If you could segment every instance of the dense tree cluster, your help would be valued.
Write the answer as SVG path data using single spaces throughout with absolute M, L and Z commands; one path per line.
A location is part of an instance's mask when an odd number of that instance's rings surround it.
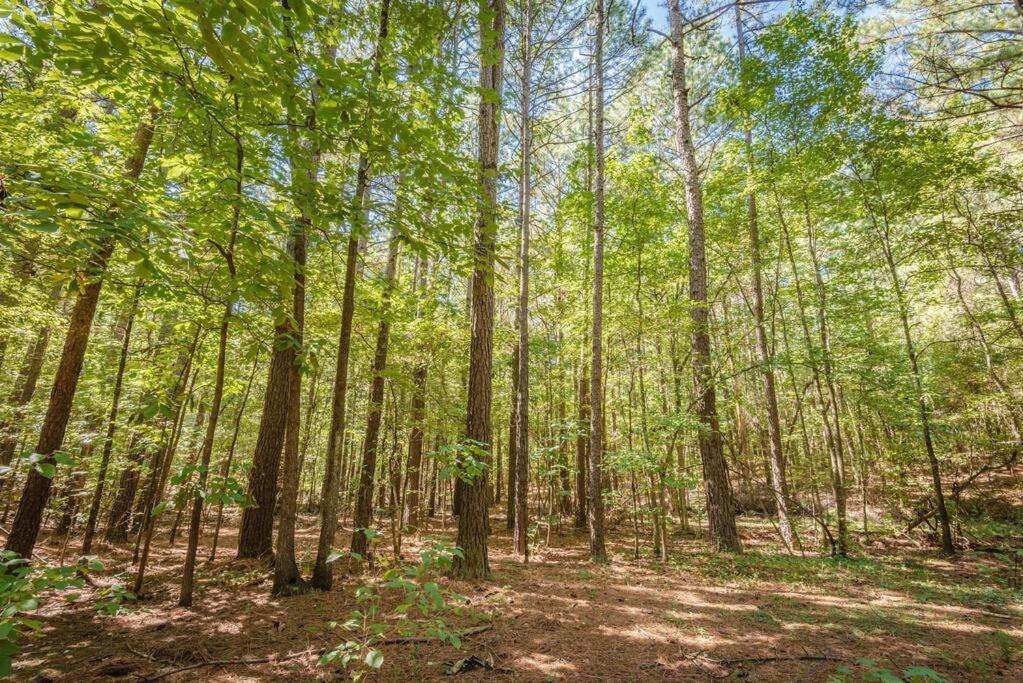
M 154 533 L 188 545 L 179 603 L 191 605 L 196 564 L 215 554 L 223 525 L 239 524 L 238 557 L 273 558 L 275 594 L 330 588 L 339 557 L 365 558 L 385 530 L 395 550 L 430 519 L 457 517 L 456 576 L 487 577 L 490 525 L 507 520 L 521 558 L 551 529 L 586 528 L 593 561 L 606 561 L 605 525 L 627 523 L 635 532 L 635 551 L 668 558 L 673 530 L 706 530 L 717 550 L 742 551 L 736 515 L 767 514 L 785 547 L 846 555 L 870 529 L 931 530 L 930 540 L 946 554 L 965 541 L 957 524 L 958 496 L 986 473 L 1014 465 L 1020 450 L 1020 392 L 1014 378 L 1023 363 L 1023 198 L 1019 151 L 1023 97 L 1023 8 L 1009 1 L 963 6 L 943 1 L 667 3 L 667 10 L 604 0 L 481 0 L 475 7 L 441 0 L 96 2 L 18 0 L 0 14 L 0 411 L 3 524 L 7 549 L 29 558 L 42 533 L 75 537 L 86 555 L 102 542 L 135 546 L 135 592 L 141 594 Z M 317 516 L 319 542 L 312 568 L 296 562 L 296 518 Z

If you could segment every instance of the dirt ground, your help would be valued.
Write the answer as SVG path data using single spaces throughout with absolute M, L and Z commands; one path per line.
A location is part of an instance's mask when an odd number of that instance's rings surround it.
M 630 525 L 624 524 L 611 533 L 612 561 L 604 567 L 588 563 L 587 537 L 567 530 L 536 550 L 528 567 L 516 560 L 502 519 L 495 517 L 490 552 L 493 580 L 485 582 L 441 582 L 467 599 L 464 615 L 451 619 L 452 628 L 490 627 L 464 640 L 460 650 L 436 641 L 383 645 L 384 664 L 369 681 L 496 680 L 706 681 L 711 680 L 788 681 L 865 680 L 863 656 L 897 675 L 910 666 L 926 666 L 951 681 L 1023 681 L 1023 612 L 1020 608 L 1020 567 L 988 553 L 968 553 L 949 563 L 927 548 L 868 547 L 857 560 L 842 562 L 810 555 L 791 557 L 780 554 L 763 522 L 743 519 L 742 532 L 748 552 L 736 557 L 713 556 L 702 538 L 673 537 L 672 558 L 666 565 L 647 557 L 634 560 Z M 166 531 L 160 531 L 143 599 L 113 617 L 94 609 L 98 588 L 116 582 L 131 586 L 130 549 L 100 545 L 98 552 L 107 568 L 74 604 L 51 596 L 40 611 L 42 632 L 22 638 L 14 676 L 22 680 L 302 681 L 347 679 L 339 665 L 318 665 L 318 653 L 347 639 L 331 622 L 344 622 L 355 607 L 354 589 L 370 577 L 338 575 L 333 592 L 270 598 L 270 572 L 253 563 L 234 561 L 235 529 L 226 527 L 215 564 L 201 564 L 193 609 L 176 607 L 183 540 L 170 547 Z M 315 551 L 316 518 L 305 517 L 298 533 L 299 559 L 307 568 Z M 495 668 L 447 676 L 448 663 L 475 655 Z M 55 558 L 60 550 L 55 538 L 40 551 Z M 410 540 L 403 555 L 412 559 L 421 540 Z M 436 525 L 426 535 L 433 538 L 453 536 Z M 256 663 L 208 664 L 224 660 L 264 659 Z M 200 557 L 208 555 L 210 539 L 204 537 Z M 389 555 L 385 541 L 378 556 Z M 348 547 L 343 532 L 338 545 Z

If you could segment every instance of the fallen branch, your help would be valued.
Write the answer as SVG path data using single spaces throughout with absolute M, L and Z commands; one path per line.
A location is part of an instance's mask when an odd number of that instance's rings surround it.
M 143 677 L 142 680 L 148 682 L 157 681 L 172 675 L 209 666 L 246 665 L 286 661 L 312 655 L 322 655 L 331 648 L 319 648 L 279 656 L 275 655 L 255 658 L 241 658 L 210 660 L 168 670 L 151 676 Z M 440 639 L 434 636 L 411 636 L 391 638 L 381 641 L 379 645 L 410 644 L 436 641 Z M 464 630 L 456 634 L 460 638 L 467 638 L 489 630 L 493 627 L 492 623 Z M 158 660 L 151 655 L 137 651 L 128 645 L 129 651 L 136 655 L 154 662 Z
M 428 642 L 439 640 L 434 636 L 412 636 L 408 637 L 398 637 L 386 639 L 381 641 L 380 645 L 404 644 L 410 644 Z M 485 625 L 471 628 L 456 634 L 460 638 L 466 638 L 490 630 L 493 626 L 491 623 Z
M 196 663 L 163 672 L 152 676 L 144 677 L 142 680 L 148 682 L 160 680 L 168 676 L 208 666 L 212 666 L 235 665 L 239 664 L 243 665 L 263 663 L 268 663 L 272 661 L 285 661 L 323 652 L 324 650 L 317 651 L 313 650 L 309 650 L 298 653 L 294 653 L 281 657 L 271 656 L 256 658 L 245 658 L 212 660 Z
M 752 657 L 736 658 L 720 660 L 706 659 L 713 662 L 724 665 L 731 665 L 745 663 L 754 663 L 758 664 L 779 661 L 844 661 L 845 658 L 828 655 L 802 655 L 798 656 L 772 656 Z

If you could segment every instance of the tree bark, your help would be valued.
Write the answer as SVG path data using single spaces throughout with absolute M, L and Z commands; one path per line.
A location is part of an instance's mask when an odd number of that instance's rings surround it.
M 415 367 L 412 374 L 413 389 L 411 398 L 410 413 L 408 464 L 406 481 L 405 516 L 409 529 L 414 531 L 418 529 L 420 522 L 420 517 L 422 482 L 422 463 L 425 417 L 425 398 L 428 367 L 424 357 Z M 417 256 L 415 272 L 413 280 L 413 295 L 419 289 L 422 295 L 426 295 L 426 273 L 429 265 L 426 260 Z M 416 319 L 421 320 L 424 315 L 423 307 L 417 303 Z M 425 354 L 425 348 L 420 347 L 420 352 Z
M 594 147 L 595 151 L 594 216 L 594 266 L 591 331 L 590 408 L 590 439 L 588 469 L 589 495 L 587 507 L 591 561 L 601 563 L 608 561 L 604 533 L 603 491 L 601 465 L 604 446 L 604 428 L 602 384 L 603 338 L 602 334 L 604 250 L 604 73 L 603 53 L 605 30 L 605 15 L 604 0 L 596 0 L 596 23 L 594 61 L 595 84 L 594 103 Z
M 291 594 L 305 590 L 295 556 L 295 532 L 299 476 L 298 452 L 301 416 L 301 374 L 305 311 L 305 276 L 307 241 L 307 232 L 311 222 L 308 214 L 303 214 L 296 222 L 292 248 L 293 276 L 293 334 L 298 352 L 290 369 L 288 410 L 286 418 L 282 488 L 279 505 L 279 516 L 272 591 L 274 595 Z
M 248 483 L 248 491 L 254 506 L 243 509 L 237 551 L 237 558 L 260 558 L 269 557 L 272 551 L 273 513 L 278 491 L 278 478 L 288 410 L 291 369 L 295 361 L 295 348 L 291 321 L 287 320 L 276 326 L 274 334 L 274 349 L 269 369 L 263 404 L 263 408 Z
M 517 461 L 517 404 L 519 373 L 519 348 L 517 340 L 512 349 L 511 368 L 511 389 L 508 430 L 507 484 L 506 515 L 506 528 L 514 531 Z
M 683 38 L 683 20 L 678 0 L 669 0 L 669 16 L 672 40 L 672 84 L 677 148 L 683 172 L 689 237 L 689 264 L 690 316 L 692 324 L 692 362 L 694 377 L 696 410 L 701 426 L 697 437 L 702 459 L 708 519 L 715 545 L 719 551 L 740 552 L 741 545 L 735 523 L 733 502 L 718 422 L 711 356 L 708 291 L 702 190 L 690 126 L 690 111 Z
M 368 528 L 372 520 L 374 483 L 383 404 L 390 328 L 389 311 L 396 273 L 398 254 L 398 230 L 392 227 L 389 243 L 387 260 L 384 275 L 384 297 L 377 335 L 367 413 L 367 422 L 353 524 L 353 532 L 350 551 L 365 557 L 368 549 L 368 538 L 364 530 Z
M 517 315 L 518 329 L 518 378 L 516 400 L 516 434 L 515 501 L 514 544 L 517 553 L 527 564 L 529 559 L 528 538 L 528 509 L 527 505 L 529 462 L 529 264 L 531 181 L 531 120 L 530 103 L 532 54 L 531 38 L 532 24 L 532 0 L 525 0 L 523 9 L 522 46 L 523 59 L 521 85 L 520 116 L 520 143 L 521 147 L 520 172 L 520 230 L 519 283 Z
M 363 152 L 359 157 L 355 192 L 351 209 L 351 229 L 347 246 L 345 279 L 342 297 L 342 306 L 332 403 L 332 409 L 321 497 L 321 526 L 311 584 L 315 589 L 330 590 L 334 573 L 328 563 L 336 533 L 341 461 L 338 457 L 338 449 L 343 447 L 345 437 L 348 378 L 356 277 L 359 269 L 358 256 L 366 228 L 370 179 L 370 160 Z M 372 59 L 374 80 L 381 72 L 381 58 L 389 27 L 390 0 L 382 0 L 378 27 L 377 40 Z
M 877 234 L 880 239 L 882 250 L 891 279 L 904 339 L 905 348 L 913 377 L 917 401 L 918 415 L 931 475 L 937 514 L 941 533 L 942 553 L 950 556 L 956 554 L 942 484 L 940 466 L 933 442 L 930 415 L 930 411 L 924 391 L 922 373 L 919 362 L 919 355 L 913 338 L 909 317 L 909 303 L 894 255 L 886 214 L 882 214 L 882 222 L 878 221 L 874 211 L 868 207 Z
M 43 462 L 55 464 L 52 455 L 62 447 L 89 340 L 92 323 L 98 303 L 107 266 L 116 246 L 116 237 L 112 234 L 105 234 L 94 246 L 86 268 L 77 275 L 80 289 L 71 314 L 68 328 L 35 452 L 46 457 Z M 31 557 L 49 496 L 52 481 L 34 469 L 29 472 L 7 543 L 5 548 L 25 558 Z M 140 177 L 154 134 L 158 110 L 153 106 L 134 134 L 130 156 L 125 163 L 124 175 L 129 187 Z
M 246 388 L 236 415 L 231 439 L 227 454 L 223 461 L 220 472 L 220 476 L 226 479 L 229 475 L 245 409 L 247 405 L 256 371 L 258 367 L 258 357 L 253 362 L 246 384 Z M 211 546 L 210 555 L 207 561 L 211 563 L 215 560 L 223 517 L 223 500 L 218 505 L 217 516 Z
M 499 151 L 499 117 L 503 78 L 506 8 L 505 0 L 483 0 L 480 4 L 480 97 L 478 121 L 478 150 L 480 170 L 478 215 L 475 227 L 475 248 L 471 290 L 471 335 L 467 393 L 467 441 L 484 459 L 491 446 L 492 367 L 494 311 L 494 255 L 497 227 L 497 190 Z M 488 475 L 485 469 L 472 480 L 463 484 L 458 521 L 457 543 L 463 555 L 455 558 L 451 573 L 460 578 L 484 578 L 490 575 L 487 541 L 488 527 Z
M 229 303 L 225 307 L 219 328 L 214 390 L 199 459 L 200 466 L 199 479 L 193 501 L 186 554 L 183 569 L 179 599 L 179 606 L 186 607 L 191 606 L 195 563 L 198 546 L 203 503 L 215 434 L 222 403 L 229 324 L 233 306 Z
M 127 542 L 131 509 L 137 491 L 140 475 L 139 471 L 145 455 L 145 449 L 137 447 L 137 433 L 131 435 L 127 449 L 128 460 L 121 472 L 116 493 L 110 511 L 104 536 L 105 540 L 112 543 Z
M 190 345 L 182 372 L 174 391 L 177 406 L 173 424 L 162 458 L 154 464 L 150 489 L 141 511 L 141 524 L 135 548 L 135 557 L 138 562 L 138 567 L 132 591 L 136 596 L 141 596 L 152 538 L 156 523 L 154 512 L 163 496 L 184 421 L 188 399 L 194 389 L 194 385 L 198 374 L 198 366 L 192 371 L 193 362 L 199 350 L 203 327 L 197 324 L 195 334 Z
M 35 339 L 28 348 L 11 393 L 7 401 L 12 410 L 12 419 L 0 422 L 0 465 L 9 466 L 13 459 L 19 438 L 18 425 L 25 407 L 32 400 L 40 376 L 50 338 L 51 329 L 48 325 L 40 328 Z

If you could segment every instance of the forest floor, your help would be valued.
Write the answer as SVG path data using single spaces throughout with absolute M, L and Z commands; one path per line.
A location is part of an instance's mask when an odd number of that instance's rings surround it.
M 1020 564 L 1002 554 L 967 551 L 952 561 L 942 560 L 933 549 L 876 541 L 863 543 L 851 561 L 780 553 L 768 520 L 742 517 L 741 528 L 747 552 L 736 556 L 714 555 L 703 538 L 673 536 L 669 563 L 660 563 L 648 556 L 634 560 L 630 523 L 622 523 L 610 533 L 611 563 L 600 567 L 588 562 L 587 536 L 567 530 L 536 549 L 528 567 L 516 560 L 503 520 L 495 515 L 490 546 L 492 581 L 440 582 L 466 599 L 460 615 L 449 619 L 451 629 L 489 628 L 463 640 L 460 649 L 435 641 L 383 645 L 384 665 L 369 681 L 443 680 L 450 662 L 475 655 L 495 668 L 451 676 L 451 680 L 600 680 L 604 681 L 707 680 L 791 681 L 878 680 L 870 671 L 885 669 L 897 675 L 914 666 L 929 667 L 951 681 L 1023 680 L 1023 618 Z M 28 680 L 162 680 L 166 681 L 339 680 L 346 677 L 339 665 L 318 665 L 318 654 L 347 640 L 345 631 L 329 624 L 346 621 L 356 605 L 354 588 L 374 580 L 371 575 L 337 577 L 333 591 L 277 599 L 269 596 L 271 573 L 256 563 L 234 561 L 235 529 L 225 529 L 217 562 L 200 566 L 193 609 L 176 607 L 184 540 L 170 546 L 166 530 L 160 530 L 143 598 L 112 617 L 94 607 L 101 587 L 117 581 L 131 586 L 130 550 L 102 545 L 98 551 L 107 568 L 74 604 L 52 597 L 40 611 L 41 632 L 23 637 L 15 665 L 15 677 Z M 298 535 L 300 561 L 308 565 L 315 551 L 316 518 L 302 517 Z M 454 529 L 437 524 L 422 538 L 452 538 Z M 39 552 L 53 558 L 59 554 L 58 540 L 49 537 Z M 403 556 L 414 559 L 424 539 L 409 540 Z M 206 664 L 224 660 L 263 659 L 256 663 Z M 210 538 L 204 538 L 201 552 L 208 553 Z M 389 556 L 385 540 L 377 555 Z M 338 545 L 348 547 L 343 531 Z

